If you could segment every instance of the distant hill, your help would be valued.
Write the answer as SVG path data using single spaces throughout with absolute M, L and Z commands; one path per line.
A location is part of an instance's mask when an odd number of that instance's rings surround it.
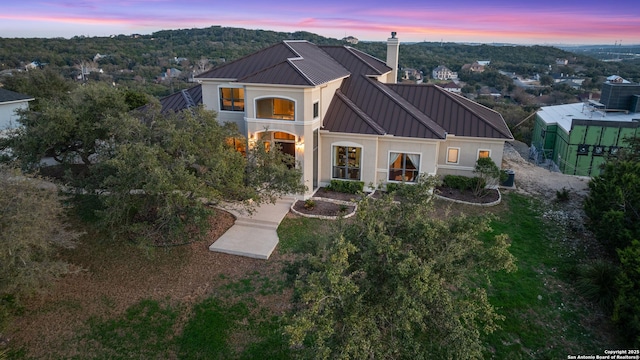
M 83 78 L 82 69 L 92 68 L 90 79 L 149 87 L 149 83 L 160 84 L 157 79 L 169 69 L 181 70 L 183 84 L 172 80 L 161 89 L 151 89 L 150 93 L 161 95 L 185 86 L 189 75 L 236 59 L 286 39 L 308 40 L 317 44 L 349 45 L 382 59 L 386 58 L 385 38 L 378 42 L 364 41 L 353 44 L 303 31 L 291 33 L 213 26 L 202 28 L 158 31 L 149 35 L 121 35 L 108 37 L 40 38 L 0 38 L 0 70 L 23 69 L 30 63 L 56 68 L 67 78 Z M 464 64 L 480 60 L 490 60 L 493 70 L 503 70 L 525 75 L 543 74 L 552 71 L 580 73 L 587 77 L 596 79 L 614 74 L 619 75 L 631 81 L 640 81 L 640 60 L 626 60 L 622 53 L 639 51 L 639 47 L 616 47 L 610 48 L 584 47 L 523 46 L 507 44 L 472 44 L 429 42 L 400 43 L 400 66 L 419 70 L 426 74 L 439 65 L 445 65 L 454 71 L 459 71 Z M 563 68 L 555 66 L 558 58 L 568 59 L 568 67 Z M 608 62 L 602 61 L 619 56 L 621 61 Z

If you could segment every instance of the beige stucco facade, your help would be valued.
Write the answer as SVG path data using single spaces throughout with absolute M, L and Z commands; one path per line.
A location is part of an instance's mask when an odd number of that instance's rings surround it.
M 319 86 L 313 87 L 291 86 L 270 86 L 219 81 L 203 80 L 202 87 L 203 103 L 206 109 L 216 111 L 220 122 L 231 122 L 236 124 L 241 134 L 245 135 L 249 141 L 253 139 L 268 137 L 268 133 L 277 132 L 284 132 L 295 136 L 295 158 L 298 165 L 303 171 L 303 183 L 307 186 L 308 190 L 304 197 L 310 196 L 314 190 L 314 164 L 313 160 L 314 138 L 314 131 L 320 129 L 321 121 L 329 106 L 334 93 L 341 86 L 341 79 Z M 294 102 L 294 120 L 261 119 L 257 117 L 256 104 L 258 100 L 268 98 L 280 98 Z M 242 88 L 244 92 L 244 111 L 228 111 L 220 110 L 220 88 Z M 314 106 L 317 102 L 318 106 L 318 114 L 314 117 Z M 317 157 L 321 159 L 321 152 Z
M 389 182 L 398 182 L 390 178 L 389 172 L 392 152 L 419 155 L 420 160 L 419 169 L 420 174 L 437 175 L 453 174 L 471 176 L 480 151 L 487 151 L 496 164 L 501 165 L 504 140 L 448 136 L 446 140 L 409 138 L 403 138 L 386 135 L 369 135 L 332 133 L 322 129 L 322 119 L 328 108 L 335 92 L 340 86 L 341 80 L 315 87 L 277 86 L 269 86 L 206 80 L 202 82 L 203 102 L 206 109 L 217 111 L 220 122 L 232 122 L 237 124 L 240 132 L 250 140 L 263 137 L 271 132 L 284 132 L 295 136 L 295 156 L 297 164 L 303 171 L 303 182 L 308 188 L 303 198 L 311 196 L 317 187 L 328 185 L 333 178 L 333 170 L 336 146 L 356 147 L 361 149 L 360 170 L 360 181 L 364 182 L 366 190 L 371 190 Z M 293 120 L 260 119 L 256 117 L 256 100 L 275 97 L 285 99 L 295 102 L 295 116 Z M 231 111 L 220 111 L 220 87 L 243 87 L 245 97 L 245 112 Z M 314 130 L 319 130 L 317 149 L 317 169 L 314 167 Z M 447 161 L 450 148 L 458 149 L 458 162 Z M 314 117 L 314 103 L 318 103 L 318 116 Z
M 504 144 L 504 140 L 481 138 L 474 138 L 449 136 L 446 141 L 440 142 L 437 160 L 437 173 L 440 175 L 457 175 L 472 176 L 475 165 L 481 151 L 488 151 L 494 163 L 500 167 L 502 162 Z M 450 149 L 458 149 L 458 162 L 450 162 L 448 158 Z

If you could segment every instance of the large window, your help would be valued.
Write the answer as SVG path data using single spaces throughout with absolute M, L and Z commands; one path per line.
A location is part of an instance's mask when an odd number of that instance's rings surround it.
M 361 176 L 360 166 L 361 164 L 361 148 L 357 147 L 339 146 L 334 146 L 333 176 L 336 179 L 360 180 Z
M 295 115 L 294 111 L 295 105 L 293 101 L 285 99 L 277 98 L 268 98 L 262 99 L 256 101 L 257 114 L 257 118 L 269 119 L 288 120 L 295 120 Z
M 446 162 L 452 164 L 458 164 L 459 160 L 459 153 L 460 149 L 458 148 L 453 148 L 453 147 L 447 149 L 447 155 Z
M 244 111 L 244 89 L 240 88 L 220 88 L 220 109 L 227 111 Z
M 391 152 L 389 162 L 389 176 L 388 180 L 393 181 L 416 182 L 418 177 L 420 160 L 420 155 L 418 154 Z

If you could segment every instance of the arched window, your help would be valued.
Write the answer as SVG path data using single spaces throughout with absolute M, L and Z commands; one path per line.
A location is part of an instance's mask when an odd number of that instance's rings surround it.
M 290 121 L 295 120 L 295 102 L 290 100 L 281 98 L 264 98 L 256 101 L 256 117 L 264 119 L 291 120 Z

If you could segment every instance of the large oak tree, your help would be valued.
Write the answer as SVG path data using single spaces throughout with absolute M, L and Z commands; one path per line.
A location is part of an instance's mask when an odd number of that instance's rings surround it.
M 488 302 L 481 275 L 489 271 L 515 269 L 505 236 L 497 236 L 491 243 L 484 243 L 478 236 L 480 232 L 488 230 L 488 219 L 456 216 L 443 220 L 435 218 L 430 203 L 432 182 L 422 180 L 419 185 L 402 187 L 396 195 L 401 201 L 396 203 L 389 197 L 382 200 L 366 199 L 360 202 L 355 220 L 344 224 L 335 239 L 321 255 L 312 258 L 301 273 L 296 285 L 299 300 L 298 309 L 287 329 L 292 345 L 302 358 L 433 359 L 481 358 L 483 350 L 480 334 L 492 332 L 501 317 Z

